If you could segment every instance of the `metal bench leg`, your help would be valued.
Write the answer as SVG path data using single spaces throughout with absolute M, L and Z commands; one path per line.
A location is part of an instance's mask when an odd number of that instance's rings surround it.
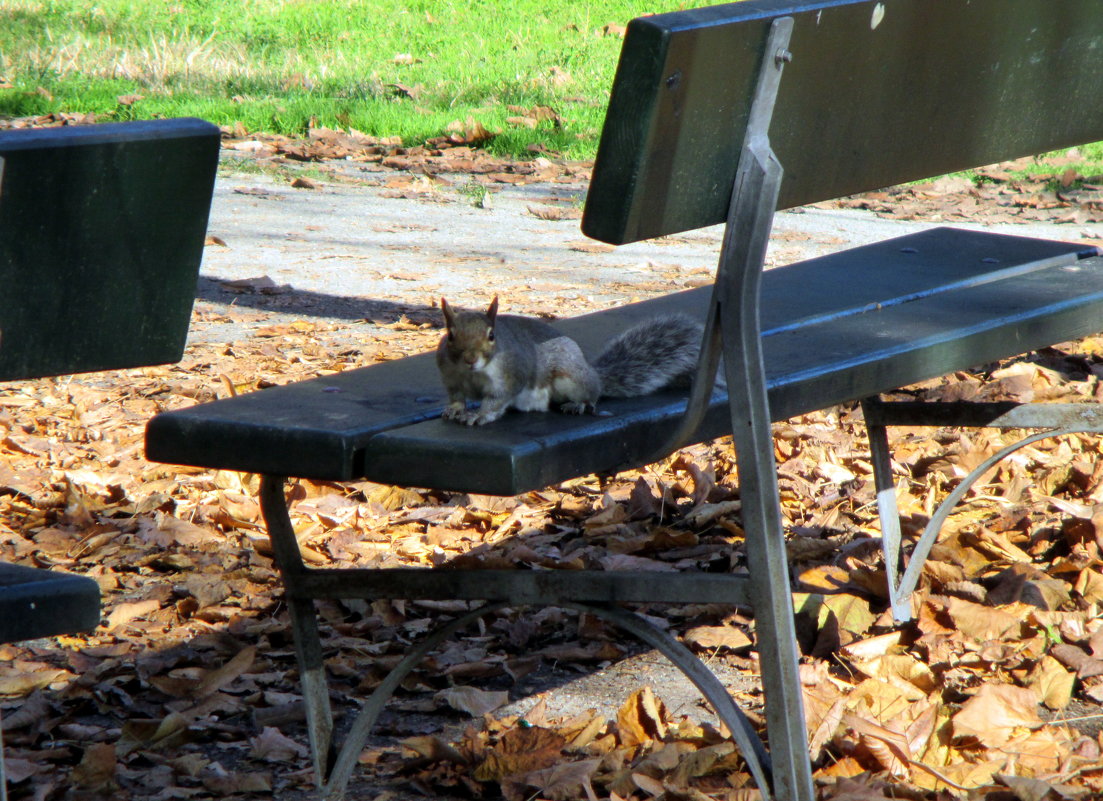
M 773 445 L 772 426 L 763 361 L 759 307 L 761 275 L 783 172 L 769 145 L 768 132 L 783 66 L 792 56 L 787 50 L 793 24 L 792 18 L 780 18 L 773 21 L 764 52 L 734 186 L 699 367 L 687 414 L 688 424 L 711 392 L 717 345 L 722 348 L 738 472 L 755 626 L 765 698 L 774 797 L 782 801 L 812 801 L 814 795 L 799 674 L 799 662 Z
M 882 401 L 878 398 L 867 398 L 861 402 L 868 432 L 875 476 L 889 594 L 895 622 L 906 623 L 912 619 L 911 597 L 917 586 L 924 565 L 949 515 L 977 481 L 990 469 L 1013 452 L 1042 439 L 1077 432 L 1103 433 L 1103 409 L 1095 404 L 1036 404 L 1009 402 L 964 402 Z M 909 555 L 907 567 L 901 575 L 902 540 L 894 487 L 891 474 L 887 432 L 888 425 L 1018 428 L 1039 428 L 1043 429 L 1003 448 L 985 460 L 972 471 L 941 501 Z
M 799 675 L 799 664 L 787 556 L 782 525 L 772 429 L 762 349 L 759 303 L 761 275 L 783 170 L 769 146 L 768 129 L 792 26 L 791 17 L 773 21 L 732 197 L 713 298 L 720 327 L 739 482 L 758 649 L 763 683 L 775 797 L 787 801 L 810 801 L 814 796 Z
M 724 350 L 741 500 L 757 644 L 766 702 L 766 711 L 775 797 L 787 801 L 810 801 L 814 796 L 799 673 L 799 658 L 794 621 L 787 554 L 782 526 L 772 434 L 756 320 L 746 324 L 735 309 L 728 309 L 724 341 Z M 741 331 L 730 331 L 736 324 Z
M 901 594 L 899 588 L 902 537 L 895 485 L 892 474 L 890 453 L 886 425 L 871 421 L 876 418 L 868 411 L 874 400 L 862 400 L 862 406 L 865 418 L 873 468 L 878 510 L 882 535 L 882 544 L 888 593 L 895 623 L 904 623 L 912 618 L 910 592 Z
M 262 510 L 277 565 L 283 578 L 291 621 L 316 778 L 319 788 L 324 785 L 331 759 L 333 721 L 314 600 L 300 595 L 298 580 L 306 571 L 290 519 L 284 493 L 285 478 L 264 475 L 262 479 L 259 496 Z

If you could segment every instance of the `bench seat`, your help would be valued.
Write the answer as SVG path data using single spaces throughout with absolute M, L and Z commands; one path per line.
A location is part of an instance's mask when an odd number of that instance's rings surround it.
M 1075 244 L 949 228 L 937 228 L 766 271 L 763 277 L 762 306 L 763 343 L 772 417 L 777 421 L 1095 332 L 1103 315 L 1103 262 L 1094 249 Z M 685 406 L 685 393 L 672 391 L 642 398 L 604 401 L 599 408 L 612 415 L 512 414 L 490 426 L 472 429 L 438 419 L 445 398 L 432 354 L 425 354 L 160 415 L 149 423 L 146 443 L 150 460 L 276 475 L 336 480 L 368 479 L 393 484 L 505 495 L 537 489 L 576 476 L 639 464 L 677 426 Z M 681 310 L 702 317 L 710 299 L 707 286 L 557 323 L 591 354 L 616 332 L 649 315 Z M 717 391 L 696 441 L 721 436 L 731 430 L 726 397 Z
M 16 642 L 93 629 L 100 623 L 100 593 L 98 584 L 88 577 L 0 562 L 0 643 Z

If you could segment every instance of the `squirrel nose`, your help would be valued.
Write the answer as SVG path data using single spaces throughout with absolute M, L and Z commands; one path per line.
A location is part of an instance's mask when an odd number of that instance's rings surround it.
M 477 360 L 477 354 L 466 354 L 464 357 L 464 361 L 470 365 L 474 365 Z

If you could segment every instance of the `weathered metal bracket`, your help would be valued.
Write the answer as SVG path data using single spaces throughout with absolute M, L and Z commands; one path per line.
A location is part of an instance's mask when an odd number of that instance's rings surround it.
M 762 60 L 746 128 L 718 265 L 717 276 L 706 322 L 700 355 L 684 417 L 678 428 L 655 453 L 652 461 L 657 461 L 688 443 L 707 413 L 721 359 L 722 347 L 721 303 L 728 291 L 723 285 L 736 271 L 745 272 L 748 261 L 754 262 L 757 253 L 761 256 L 751 270 L 760 272 L 776 206 L 776 191 L 771 199 L 756 195 L 747 184 L 749 175 L 763 171 L 763 164 L 769 164 L 773 180 L 780 184 L 782 170 L 769 145 L 769 131 L 784 65 L 793 59 L 788 47 L 793 25 L 792 17 L 773 20 Z M 756 290 L 752 298 L 754 336 L 758 336 L 758 295 Z
M 1014 452 L 1042 439 L 1084 432 L 1103 433 L 1103 407 L 1087 404 L 1065 404 L 998 402 L 988 403 L 886 402 L 876 398 L 867 398 L 862 403 L 871 450 L 889 597 L 894 619 L 898 624 L 910 621 L 913 616 L 911 597 L 917 587 L 923 566 L 948 517 L 977 481 L 995 465 Z M 886 428 L 891 425 L 1020 428 L 1039 428 L 1043 429 L 1003 448 L 976 466 L 938 505 L 912 550 L 905 570 L 901 573 L 902 536 Z

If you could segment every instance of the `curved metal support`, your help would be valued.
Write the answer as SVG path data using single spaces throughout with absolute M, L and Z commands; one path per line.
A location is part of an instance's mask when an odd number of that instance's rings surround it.
M 610 621 L 659 651 L 694 684 L 731 732 L 733 739 L 740 750 L 764 799 L 769 801 L 772 791 L 772 767 L 770 757 L 756 731 L 720 681 L 684 644 L 630 611 L 611 606 L 564 602 L 567 606 L 590 613 Z
M 899 583 L 896 597 L 891 599 L 894 607 L 907 602 L 917 585 L 924 564 L 946 520 L 956 505 L 972 487 L 989 469 L 1012 453 L 1026 446 L 1042 439 L 1085 431 L 1081 428 L 1063 428 L 1043 431 L 1030 435 L 1019 441 L 1005 447 L 986 459 L 965 477 L 958 485 L 939 505 L 912 551 L 907 568 Z
M 696 686 L 731 732 L 765 801 L 771 798 L 771 763 L 768 753 L 753 727 L 718 678 L 682 643 L 630 611 L 611 606 L 590 604 L 563 600 L 561 605 L 590 613 L 612 622 L 662 653 Z M 497 601 L 478 607 L 434 630 L 409 651 L 400 663 L 394 667 L 365 703 L 343 744 L 324 790 L 327 801 L 341 801 L 359 756 L 375 723 L 387 702 L 402 681 L 425 655 L 454 633 L 479 618 L 511 604 L 505 601 Z
M 401 682 L 425 655 L 452 634 L 474 621 L 508 605 L 504 600 L 485 604 L 458 617 L 430 633 L 408 652 L 401 662 L 392 669 L 368 699 L 359 714 L 343 744 L 334 767 L 324 788 L 325 796 L 328 801 L 337 801 L 343 797 L 358 758 L 366 743 L 369 734 L 384 706 Z
M 761 61 L 743 140 L 715 282 L 687 407 L 677 429 L 646 461 L 658 461 L 687 443 L 703 420 L 715 388 L 716 377 L 722 358 L 722 341 L 723 313 L 730 315 L 736 311 L 726 306 L 730 298 L 730 288 L 724 285 L 735 275 L 761 271 L 777 200 L 777 186 L 773 187 L 765 195 L 742 191 L 764 162 L 772 162 L 771 177 L 779 185 L 782 171 L 769 146 L 769 130 L 785 63 L 793 58 L 788 49 L 794 23 L 792 17 L 779 17 L 772 21 Z M 747 299 L 755 307 L 754 336 L 759 337 L 757 313 L 758 294 L 756 289 Z M 729 326 L 743 323 L 729 316 L 726 322 Z M 727 379 L 730 392 L 730 375 Z
M 645 459 L 645 463 L 657 462 L 687 444 L 705 417 L 715 387 L 717 374 L 722 356 L 722 334 L 719 319 L 719 304 L 716 300 L 717 291 L 715 287 L 706 319 L 698 361 L 685 411 L 677 429 L 649 456 Z

